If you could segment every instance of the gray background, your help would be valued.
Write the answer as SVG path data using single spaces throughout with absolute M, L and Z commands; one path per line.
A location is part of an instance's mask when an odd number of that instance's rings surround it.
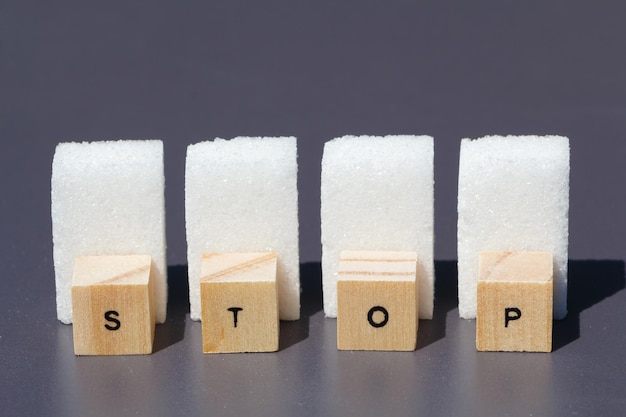
M 550 2 L 461 2 L 457 4 L 398 1 L 301 2 L 297 1 L 217 2 L 41 2 L 0 0 L 0 408 L 3 415 L 365 415 L 411 414 L 452 415 L 623 415 L 626 404 L 624 253 L 626 246 L 626 221 L 623 216 L 626 140 L 626 7 L 624 3 Z M 422 321 L 416 353 L 337 352 L 335 322 L 321 313 L 319 198 L 320 164 L 324 141 L 346 134 L 429 134 L 435 137 L 437 299 L 434 321 Z M 156 137 L 165 141 L 167 227 L 170 298 L 168 323 L 157 327 L 156 354 L 136 357 L 74 357 L 71 329 L 55 319 L 50 210 L 50 178 L 53 153 L 58 141 Z M 300 230 L 303 295 L 303 319 L 281 325 L 281 352 L 269 354 L 202 355 L 200 325 L 188 319 L 184 222 L 184 158 L 187 145 L 201 140 L 239 135 L 296 135 L 299 139 Z M 570 315 L 555 325 L 553 354 L 476 353 L 474 321 L 459 320 L 456 305 L 456 199 L 459 139 L 490 134 L 561 134 L 571 138 Z

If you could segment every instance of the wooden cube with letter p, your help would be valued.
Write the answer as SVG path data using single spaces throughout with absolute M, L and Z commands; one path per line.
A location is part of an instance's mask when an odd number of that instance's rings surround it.
M 416 349 L 418 321 L 417 288 L 417 256 L 415 252 L 389 252 L 343 251 L 340 256 L 337 283 L 337 334 L 338 350 L 380 350 L 411 351 Z
M 482 252 L 479 256 L 479 275 L 477 291 L 477 330 L 476 335 L 477 351 L 513 351 L 550 352 L 552 347 L 553 289 L 553 258 L 551 253 L 543 252 Z
M 130 255 L 128 256 L 80 256 L 75 259 L 72 281 L 72 306 L 74 347 L 76 355 L 113 355 L 146 354 L 152 353 L 155 329 L 155 307 L 152 271 L 152 258 L 147 255 Z
M 279 346 L 279 317 L 276 279 L 277 267 L 277 257 L 275 253 L 222 253 L 203 255 L 202 260 L 200 285 L 203 353 L 266 352 L 277 351 Z

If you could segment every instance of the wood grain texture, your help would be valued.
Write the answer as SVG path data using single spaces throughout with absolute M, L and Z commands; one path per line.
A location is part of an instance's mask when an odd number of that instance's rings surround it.
M 541 252 L 484 252 L 479 254 L 479 273 L 477 301 L 476 341 L 477 351 L 509 351 L 550 352 L 552 348 L 553 258 L 551 253 Z
M 204 255 L 202 260 L 200 285 L 203 353 L 268 352 L 277 351 L 279 347 L 279 327 L 278 298 L 276 281 L 277 257 L 275 253 L 226 253 Z
M 73 329 L 75 355 L 117 355 L 148 354 L 152 353 L 155 329 L 155 308 L 152 260 L 149 255 L 130 255 L 126 256 L 82 256 L 75 259 L 72 282 Z
M 417 256 L 415 252 L 390 252 L 344 251 L 340 257 L 337 284 L 338 309 L 337 322 L 337 341 L 339 350 L 410 351 L 416 349 L 418 323 L 417 286 Z

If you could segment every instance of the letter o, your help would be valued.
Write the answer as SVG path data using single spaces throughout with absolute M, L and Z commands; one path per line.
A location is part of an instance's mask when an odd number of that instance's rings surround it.
M 389 315 L 387 310 L 384 307 L 380 306 L 374 306 L 368 311 L 367 318 L 370 325 L 376 328 L 378 328 L 382 327 L 386 325 L 389 319 Z M 377 311 L 383 313 L 384 317 L 382 321 L 378 322 L 375 322 L 373 318 L 374 313 L 377 312 Z

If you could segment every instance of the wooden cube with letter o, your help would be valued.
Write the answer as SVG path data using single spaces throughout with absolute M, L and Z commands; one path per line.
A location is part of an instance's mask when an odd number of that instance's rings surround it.
M 418 321 L 417 288 L 417 256 L 415 252 L 392 252 L 342 251 L 340 258 L 337 282 L 337 341 L 339 350 L 376 350 L 411 351 L 416 349 Z

